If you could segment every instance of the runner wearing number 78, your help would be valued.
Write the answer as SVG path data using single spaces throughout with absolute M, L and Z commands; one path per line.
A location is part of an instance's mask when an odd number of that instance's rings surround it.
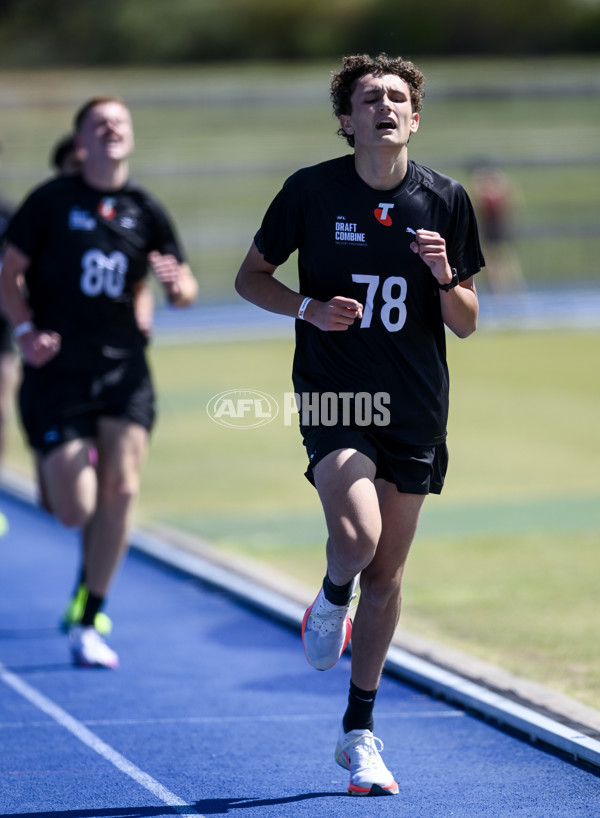
M 167 213 L 146 191 L 129 180 L 128 160 L 135 144 L 129 108 L 117 97 L 95 97 L 84 104 L 75 116 L 75 139 L 83 155 L 82 173 L 53 179 L 34 190 L 24 201 L 9 225 L 0 281 L 2 299 L 25 365 L 18 404 L 24 428 L 40 466 L 48 507 L 65 526 L 80 528 L 84 553 L 82 579 L 86 592 L 82 617 L 69 632 L 73 660 L 83 666 L 118 667 L 118 655 L 109 647 L 94 626 L 119 563 L 126 550 L 128 529 L 148 440 L 155 416 L 154 389 L 145 354 L 147 337 L 136 321 L 133 299 L 150 265 L 172 305 L 183 308 L 196 297 L 197 287 Z
M 244 298 L 265 309 L 297 318 L 293 376 L 301 430 L 309 461 L 306 476 L 317 488 L 327 524 L 326 571 L 322 588 L 304 616 L 302 635 L 307 660 L 319 671 L 334 666 L 352 637 L 350 692 L 335 751 L 335 760 L 350 772 L 349 792 L 358 795 L 397 794 L 398 784 L 379 756 L 382 742 L 373 735 L 373 708 L 383 666 L 400 614 L 402 577 L 426 494 L 441 492 L 447 465 L 448 368 L 446 363 L 445 326 L 464 339 L 477 329 L 478 303 L 473 277 L 484 263 L 471 204 L 464 189 L 454 180 L 408 159 L 408 140 L 418 131 L 424 86 L 424 76 L 412 63 L 382 54 L 348 56 L 332 79 L 331 96 L 341 135 L 355 152 L 292 174 L 271 204 L 237 275 L 236 289 Z M 273 274 L 297 249 L 300 292 L 288 287 Z M 318 414 L 324 397 L 339 396 L 338 414 Z M 359 582 L 360 598 L 351 623 L 350 608 Z M 387 412 L 376 412 L 384 400 Z

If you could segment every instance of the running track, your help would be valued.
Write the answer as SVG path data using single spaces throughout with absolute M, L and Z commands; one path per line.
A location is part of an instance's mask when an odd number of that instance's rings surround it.
M 49 517 L 17 497 L 0 492 L 0 508 L 9 520 L 9 531 L 0 541 L 0 814 L 60 818 L 138 818 L 174 815 L 339 818 L 382 816 L 490 818 L 569 818 L 600 815 L 600 780 L 593 771 L 523 741 L 389 676 L 384 677 L 379 695 L 376 730 L 385 743 L 384 757 L 400 782 L 400 796 L 365 800 L 345 795 L 347 774 L 333 762 L 332 753 L 347 690 L 348 658 L 326 674 L 311 670 L 304 657 L 298 632 L 210 584 L 135 550 L 126 559 L 112 593 L 110 612 L 117 624 L 111 642 L 122 658 L 120 671 L 80 670 L 71 665 L 65 637 L 57 627 L 58 617 L 73 582 L 78 558 L 77 540 Z

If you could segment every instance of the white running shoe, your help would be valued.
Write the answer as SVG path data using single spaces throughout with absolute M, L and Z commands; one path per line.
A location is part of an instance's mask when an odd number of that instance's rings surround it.
M 69 637 L 71 650 L 75 664 L 82 667 L 102 667 L 115 669 L 119 667 L 118 655 L 108 646 L 102 637 L 94 627 L 76 626 L 69 630 Z
M 382 761 L 379 751 L 383 749 L 383 742 L 367 729 L 356 729 L 345 733 L 341 726 L 335 753 L 335 760 L 342 767 L 350 771 L 350 779 L 348 787 L 348 792 L 353 795 L 362 796 L 398 795 L 399 787 L 393 776 Z
M 325 599 L 322 587 L 314 602 L 305 612 L 302 624 L 302 639 L 306 656 L 309 663 L 318 670 L 326 670 L 334 666 L 339 659 L 350 641 L 352 628 L 352 624 L 348 613 L 354 594 L 347 605 L 337 606 Z

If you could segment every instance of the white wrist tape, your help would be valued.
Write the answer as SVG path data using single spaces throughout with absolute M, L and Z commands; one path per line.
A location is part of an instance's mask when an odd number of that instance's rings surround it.
M 35 329 L 33 322 L 28 320 L 21 323 L 16 326 L 13 331 L 13 335 L 15 339 L 17 339 Z
M 304 317 L 306 309 L 309 303 L 312 299 L 311 297 L 305 297 L 300 307 L 297 315 L 298 319 L 304 320 Z

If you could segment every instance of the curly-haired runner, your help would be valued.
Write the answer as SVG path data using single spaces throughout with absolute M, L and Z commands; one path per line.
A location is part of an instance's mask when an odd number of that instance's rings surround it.
M 331 95 L 342 135 L 354 148 L 355 153 L 301 170 L 289 178 L 269 208 L 237 276 L 236 288 L 243 297 L 265 309 L 296 318 L 296 348 L 292 370 L 302 433 L 309 460 L 306 476 L 316 486 L 328 526 L 327 569 L 321 590 L 305 614 L 302 633 L 307 660 L 321 671 L 334 666 L 352 637 L 352 664 L 349 699 L 335 750 L 335 760 L 350 772 L 349 792 L 358 795 L 397 794 L 398 785 L 380 757 L 381 741 L 373 735 L 373 708 L 384 662 L 400 613 L 402 575 L 426 494 L 442 491 L 447 462 L 448 375 L 445 344 L 445 326 L 463 339 L 477 329 L 478 301 L 472 277 L 483 264 L 473 212 L 466 192 L 456 181 L 407 159 L 408 139 L 417 132 L 425 78 L 412 63 L 383 55 L 373 58 L 363 55 L 345 57 L 342 70 L 332 76 Z M 299 292 L 286 287 L 273 273 L 298 249 Z M 348 615 L 358 580 L 361 592 L 353 626 Z

